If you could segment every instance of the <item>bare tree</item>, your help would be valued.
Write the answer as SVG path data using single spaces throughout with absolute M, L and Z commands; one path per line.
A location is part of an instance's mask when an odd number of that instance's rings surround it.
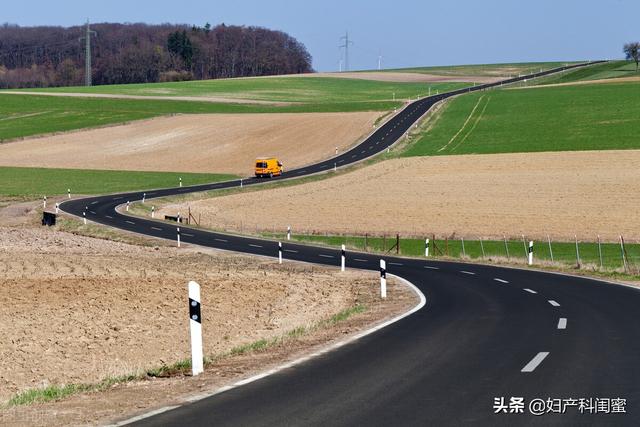
M 636 65 L 636 72 L 638 72 L 638 67 L 640 60 L 640 42 L 631 42 L 625 44 L 623 48 L 627 60 L 633 60 Z

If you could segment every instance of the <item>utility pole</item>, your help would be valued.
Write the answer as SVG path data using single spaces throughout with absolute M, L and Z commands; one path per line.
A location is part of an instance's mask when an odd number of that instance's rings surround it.
M 349 31 L 345 32 L 345 36 L 340 37 L 340 40 L 344 40 L 344 44 L 339 46 L 339 48 L 344 48 L 345 50 L 345 65 L 344 69 L 345 71 L 349 71 L 349 47 L 350 43 L 352 46 L 353 42 L 349 40 L 348 32 Z
M 85 36 L 80 38 L 79 41 L 85 40 L 85 86 L 92 86 L 91 47 L 91 36 L 96 35 L 97 37 L 97 32 L 90 29 L 89 19 L 87 19 L 86 25 Z

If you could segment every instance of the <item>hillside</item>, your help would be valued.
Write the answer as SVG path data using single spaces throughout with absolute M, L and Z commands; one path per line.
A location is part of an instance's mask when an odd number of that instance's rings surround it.
M 98 85 L 132 83 L 303 73 L 312 72 L 311 57 L 304 45 L 284 32 L 255 27 L 217 25 L 193 26 L 165 24 L 161 25 L 103 23 L 90 26 L 98 33 L 92 39 L 93 82 Z M 64 27 L 22 27 L 6 24 L 0 27 L 0 88 L 64 86 L 79 85 L 84 82 L 85 46 L 78 39 L 86 34 L 84 26 Z

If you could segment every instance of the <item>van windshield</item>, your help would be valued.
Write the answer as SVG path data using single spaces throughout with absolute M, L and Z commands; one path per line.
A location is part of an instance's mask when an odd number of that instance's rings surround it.
M 265 168 L 267 167 L 267 163 L 265 162 L 256 162 L 256 167 L 259 168 Z

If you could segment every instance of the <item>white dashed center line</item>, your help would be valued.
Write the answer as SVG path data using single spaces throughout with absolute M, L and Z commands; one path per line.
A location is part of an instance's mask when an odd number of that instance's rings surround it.
M 522 368 L 521 372 L 533 372 L 540 364 L 549 354 L 549 352 L 539 352 L 529 363 Z
M 567 323 L 567 319 L 565 318 L 560 318 L 558 322 L 557 329 L 566 329 Z
M 559 303 L 553 300 L 548 300 L 549 304 L 550 304 L 555 307 L 559 307 L 560 305 Z
M 533 290 L 526 288 L 523 289 L 523 290 L 530 293 L 535 294 L 537 294 L 537 292 Z
M 508 284 L 509 282 L 506 280 L 505 280 L 498 278 L 494 278 L 495 281 L 502 283 Z

